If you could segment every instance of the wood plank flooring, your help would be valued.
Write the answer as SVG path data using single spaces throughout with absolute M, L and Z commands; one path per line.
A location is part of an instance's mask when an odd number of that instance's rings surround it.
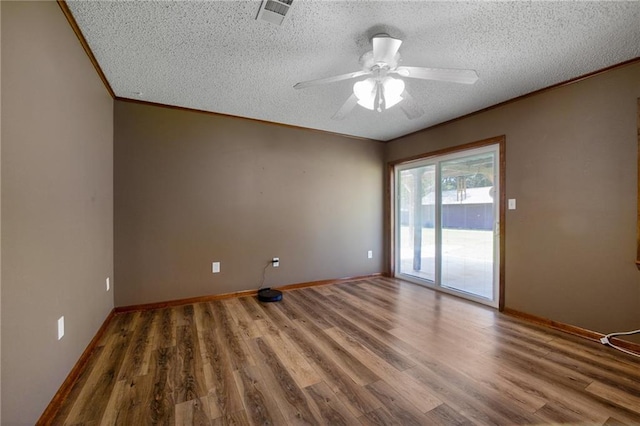
M 116 315 L 59 412 L 53 424 L 84 425 L 283 425 L 287 424 L 370 425 L 425 425 L 518 424 L 640 424 L 640 360 L 601 345 L 505 316 L 491 309 L 395 279 L 376 279 L 289 291 L 280 303 L 260 304 L 254 296 Z

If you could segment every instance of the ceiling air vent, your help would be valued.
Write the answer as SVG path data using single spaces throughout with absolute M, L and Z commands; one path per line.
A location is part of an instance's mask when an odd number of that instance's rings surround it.
M 290 12 L 291 6 L 294 0 L 263 0 L 256 19 L 261 19 L 276 25 L 282 25 L 286 17 Z

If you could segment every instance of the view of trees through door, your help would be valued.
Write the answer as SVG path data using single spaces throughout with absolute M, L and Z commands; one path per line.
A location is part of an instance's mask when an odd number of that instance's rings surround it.
M 458 294 L 493 306 L 497 306 L 499 227 L 499 199 L 498 180 L 499 153 L 498 144 L 485 147 L 443 155 L 396 166 L 395 174 L 396 190 L 396 250 L 396 275 L 422 284 Z

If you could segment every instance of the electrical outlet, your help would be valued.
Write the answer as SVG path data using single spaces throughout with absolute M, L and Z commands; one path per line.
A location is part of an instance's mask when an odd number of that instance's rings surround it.
M 212 273 L 219 273 L 220 271 L 220 262 L 213 262 L 212 265 Z
M 62 338 L 64 335 L 64 316 L 61 316 L 58 320 L 57 325 L 58 323 L 58 340 L 62 339 Z
M 373 255 L 372 249 L 371 251 L 370 249 L 367 253 L 367 257 L 370 259 L 372 259 Z
M 278 257 L 274 257 L 272 260 L 272 266 L 275 267 L 279 267 L 279 259 Z
M 110 289 L 110 279 L 108 276 L 106 279 L 106 291 L 108 292 Z

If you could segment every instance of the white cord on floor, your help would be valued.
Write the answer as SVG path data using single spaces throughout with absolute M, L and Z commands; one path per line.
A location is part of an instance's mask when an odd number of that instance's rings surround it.
M 606 335 L 602 338 L 600 340 L 602 344 L 610 346 L 620 351 L 636 357 L 640 357 L 640 354 L 628 350 L 613 344 L 610 340 L 613 337 L 623 335 L 631 335 L 640 333 L 640 329 L 627 332 L 621 332 L 611 333 Z

